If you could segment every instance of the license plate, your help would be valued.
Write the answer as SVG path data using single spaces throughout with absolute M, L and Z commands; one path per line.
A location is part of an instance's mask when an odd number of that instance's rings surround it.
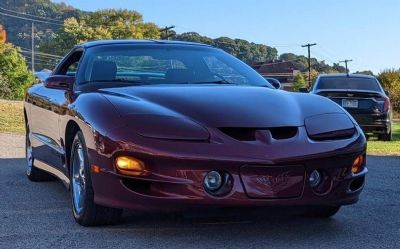
M 358 100 L 350 99 L 342 99 L 342 106 L 346 108 L 358 108 Z

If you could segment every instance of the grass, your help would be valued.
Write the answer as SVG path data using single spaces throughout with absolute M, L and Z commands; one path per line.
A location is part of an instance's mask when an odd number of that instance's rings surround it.
M 7 132 L 20 134 L 24 134 L 25 130 L 23 116 L 23 102 L 17 101 L 12 101 L 0 100 L 0 132 Z M 368 143 L 368 151 L 367 151 L 369 155 L 400 155 L 400 122 L 398 122 L 393 124 L 393 141 L 387 142 L 381 141 L 377 141 L 372 138 Z
M 24 134 L 25 131 L 23 113 L 23 102 L 19 101 L 12 101 L 0 100 L 0 132 L 8 132 L 13 133 Z
M 400 124 L 399 122 L 392 124 L 393 140 L 389 142 L 381 141 L 377 141 L 372 139 L 368 141 L 368 145 L 367 154 L 372 155 L 400 155 Z

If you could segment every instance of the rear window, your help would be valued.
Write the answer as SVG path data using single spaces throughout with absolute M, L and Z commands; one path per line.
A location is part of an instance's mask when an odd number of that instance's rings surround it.
M 341 77 L 321 77 L 319 80 L 318 85 L 315 87 L 318 89 L 345 89 L 356 90 L 377 91 L 381 92 L 381 89 L 378 84 L 378 83 L 375 79 L 365 78 L 355 78 L 349 77 L 345 78 Z

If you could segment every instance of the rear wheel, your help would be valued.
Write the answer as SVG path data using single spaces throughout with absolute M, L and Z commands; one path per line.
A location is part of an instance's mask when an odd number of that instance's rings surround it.
M 320 218 L 328 218 L 333 216 L 339 211 L 340 207 L 341 206 L 310 206 L 312 207 L 307 207 L 304 214 L 309 217 Z
M 391 129 L 388 133 L 384 134 L 382 134 L 378 135 L 378 139 L 384 141 L 391 141 L 392 139 L 392 133 Z
M 110 208 L 101 206 L 94 203 L 94 195 L 88 161 L 87 150 L 83 135 L 80 131 L 78 131 L 72 144 L 71 151 L 70 169 L 71 189 L 70 187 L 73 213 L 76 222 L 84 226 L 90 226 L 108 224 L 116 223 L 119 219 L 122 213 L 121 209 Z
M 31 143 L 29 133 L 30 135 L 29 127 L 27 124 L 26 129 L 26 140 L 25 138 L 26 146 L 26 151 L 25 149 L 26 154 L 26 158 L 27 164 L 26 174 L 29 180 L 34 182 L 45 181 L 49 181 L 54 179 L 54 177 L 50 174 L 35 167 L 34 165 L 34 161 L 35 159 L 33 155 L 33 151 Z

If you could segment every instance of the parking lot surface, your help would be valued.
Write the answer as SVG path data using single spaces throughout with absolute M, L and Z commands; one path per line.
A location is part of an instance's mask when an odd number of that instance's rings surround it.
M 220 248 L 387 248 L 400 248 L 400 157 L 388 157 L 368 156 L 369 171 L 365 189 L 356 205 L 344 207 L 334 218 L 325 220 L 304 218 L 287 212 L 266 209 L 262 214 L 252 215 L 233 215 L 217 216 L 210 214 L 206 216 L 199 214 L 190 216 L 137 214 L 127 211 L 119 225 L 90 228 L 80 227 L 73 219 L 70 206 L 69 194 L 60 181 L 33 183 L 25 177 L 24 140 L 22 136 L 7 134 L 0 134 L 0 248 Z

